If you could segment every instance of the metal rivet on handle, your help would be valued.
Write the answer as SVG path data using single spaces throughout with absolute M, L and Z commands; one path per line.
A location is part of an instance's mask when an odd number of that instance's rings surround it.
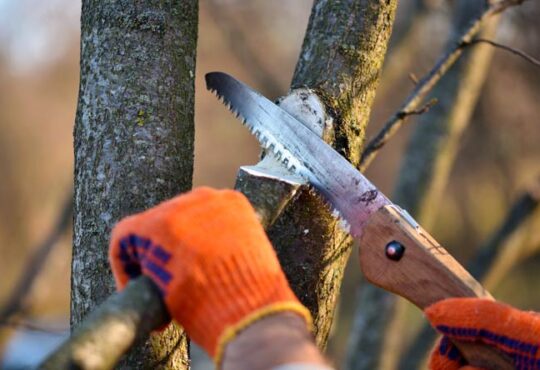
M 405 252 L 405 247 L 400 243 L 396 241 L 392 241 L 386 245 L 385 252 L 386 256 L 390 259 L 395 261 L 399 261 L 403 256 Z

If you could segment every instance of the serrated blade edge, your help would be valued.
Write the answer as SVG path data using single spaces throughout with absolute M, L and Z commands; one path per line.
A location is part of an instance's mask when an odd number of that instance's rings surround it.
M 307 179 L 339 213 L 349 223 L 351 234 L 358 238 L 361 234 L 363 225 L 370 215 L 383 206 L 391 203 L 384 195 L 343 157 L 291 115 L 269 100 L 243 83 L 222 72 L 214 72 L 206 75 L 207 88 L 218 96 L 225 104 L 248 128 L 257 138 L 261 144 L 271 149 L 275 156 L 287 158 L 286 166 Z

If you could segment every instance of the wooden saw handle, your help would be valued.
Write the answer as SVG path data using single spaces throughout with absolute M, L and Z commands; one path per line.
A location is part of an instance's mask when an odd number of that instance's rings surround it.
M 367 280 L 375 285 L 404 297 L 422 309 L 440 300 L 453 297 L 476 297 L 493 299 L 491 295 L 442 247 L 405 212 L 393 205 L 381 208 L 368 219 L 359 240 L 360 265 Z M 510 359 L 495 348 L 483 344 L 455 341 L 455 345 L 471 365 L 492 370 L 511 370 L 515 368 Z M 403 246 L 403 250 L 396 250 L 396 246 Z M 390 243 L 390 251 L 386 249 Z

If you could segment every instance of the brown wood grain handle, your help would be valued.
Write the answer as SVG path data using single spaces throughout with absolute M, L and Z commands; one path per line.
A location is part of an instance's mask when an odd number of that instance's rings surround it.
M 422 309 L 440 300 L 453 297 L 477 297 L 493 299 L 491 295 L 442 247 L 406 213 L 394 205 L 383 207 L 373 214 L 367 222 L 359 241 L 360 264 L 366 279 L 375 285 L 404 297 Z M 476 343 L 454 342 L 470 365 L 492 370 L 510 370 L 515 368 L 510 359 L 492 347 Z M 405 249 L 395 251 L 398 244 Z

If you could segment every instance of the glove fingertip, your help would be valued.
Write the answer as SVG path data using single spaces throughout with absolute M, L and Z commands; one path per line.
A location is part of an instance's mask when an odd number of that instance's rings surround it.
M 439 322 L 442 318 L 446 317 L 447 314 L 455 304 L 459 303 L 453 298 L 443 300 L 439 301 L 431 305 L 424 309 L 424 313 L 430 322 L 434 325 Z
M 425 308 L 424 312 L 429 321 L 435 326 L 442 321 L 449 325 L 462 323 L 465 318 L 467 322 L 469 319 L 481 317 L 492 311 L 497 303 L 491 300 L 466 297 L 468 298 L 450 298 L 439 301 Z

